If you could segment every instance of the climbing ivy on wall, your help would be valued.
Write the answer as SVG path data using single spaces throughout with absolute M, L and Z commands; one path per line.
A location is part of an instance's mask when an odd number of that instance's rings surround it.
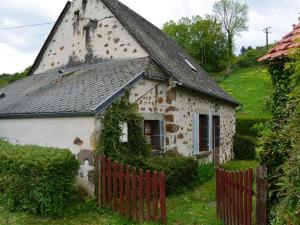
M 260 164 L 268 166 L 269 176 L 269 189 L 268 202 L 270 213 L 280 202 L 281 195 L 280 190 L 281 178 L 284 171 L 283 165 L 288 162 L 291 156 L 290 152 L 293 147 L 293 141 L 292 134 L 287 135 L 289 129 L 287 129 L 296 108 L 295 99 L 298 98 L 295 92 L 297 84 L 293 80 L 300 63 L 300 56 L 298 61 L 293 54 L 288 58 L 278 59 L 268 62 L 268 68 L 271 76 L 274 89 L 272 99 L 272 110 L 273 120 L 269 125 L 262 133 L 261 137 L 258 142 L 258 147 Z
M 143 117 L 138 113 L 138 107 L 136 103 L 131 103 L 129 100 L 129 91 L 122 97 L 113 103 L 107 110 L 104 115 L 102 119 L 101 118 L 103 127 L 100 138 L 99 149 L 98 147 L 99 152 L 103 153 L 113 159 L 129 163 L 138 161 L 139 159 L 143 159 L 150 156 L 150 149 L 144 136 L 142 126 L 143 121 Z M 125 122 L 128 124 L 128 142 L 123 143 L 119 140 L 122 135 L 122 129 L 119 125 Z
M 286 110 L 287 103 L 290 101 L 290 94 L 293 89 L 293 86 L 291 82 L 291 77 L 294 72 L 294 66 L 290 66 L 289 62 L 290 58 L 285 58 L 281 59 L 277 59 L 273 60 L 268 63 L 268 70 L 271 76 L 273 86 L 272 101 L 272 107 L 271 109 L 274 121 L 274 129 L 282 127 L 282 122 L 288 117 L 288 113 Z

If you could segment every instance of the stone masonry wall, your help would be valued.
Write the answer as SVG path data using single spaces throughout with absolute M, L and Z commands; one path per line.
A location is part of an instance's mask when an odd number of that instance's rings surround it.
M 68 65 L 76 65 L 84 63 L 98 62 L 110 60 L 131 59 L 145 57 L 148 55 L 114 16 L 101 0 L 76 0 L 71 3 L 71 7 L 66 14 L 53 38 L 47 48 L 40 64 L 35 73 L 41 73 L 51 69 L 57 68 Z
M 176 150 L 186 156 L 193 156 L 193 117 L 196 113 L 209 112 L 213 115 L 220 115 L 220 121 L 221 131 L 220 156 L 219 161 L 222 163 L 226 162 L 232 158 L 233 154 L 232 150 L 233 144 L 233 137 L 235 133 L 235 109 L 231 106 L 219 101 L 212 99 L 200 94 L 180 87 L 176 87 L 171 83 L 161 83 L 154 81 L 146 80 L 142 80 L 131 89 L 131 101 L 138 103 L 140 113 L 158 113 L 163 114 L 165 129 L 164 133 L 165 137 L 165 150 Z M 212 162 L 212 154 L 207 159 Z

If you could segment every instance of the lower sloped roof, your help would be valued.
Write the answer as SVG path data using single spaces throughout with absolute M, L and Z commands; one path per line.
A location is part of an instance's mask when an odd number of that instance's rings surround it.
M 53 71 L 48 73 L 32 75 L 1 89 L 0 92 L 5 94 L 5 98 L 0 98 L 0 118 L 7 117 L 41 116 L 72 115 L 94 115 L 100 112 L 116 98 L 124 92 L 126 87 L 134 84 L 137 80 L 141 79 L 145 76 L 151 77 L 148 73 L 153 66 L 150 58 L 142 58 L 140 59 L 121 61 L 114 61 L 76 67 L 70 68 L 65 68 L 63 72 Z M 161 74 L 161 77 L 152 77 L 157 79 L 165 79 Z

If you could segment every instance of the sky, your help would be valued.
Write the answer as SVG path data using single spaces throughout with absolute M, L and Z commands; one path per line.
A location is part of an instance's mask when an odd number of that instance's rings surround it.
M 53 23 L 47 25 L 16 29 L 4 29 L 2 28 L 49 22 L 54 22 L 57 18 L 62 10 L 67 0 L 0 0 L 0 74 L 5 73 L 12 73 L 21 71 L 32 64 L 49 33 L 53 25 Z M 238 54 L 242 46 L 260 46 L 265 44 L 265 36 L 263 29 L 267 27 L 271 27 L 270 42 L 278 41 L 284 35 L 292 29 L 292 25 L 298 23 L 298 18 L 300 15 L 300 0 L 240 0 L 240 2 L 248 4 L 250 8 L 249 17 L 249 30 L 240 34 L 235 39 L 235 52 Z M 157 26 L 161 28 L 164 23 L 170 20 L 176 21 L 182 17 L 190 17 L 194 15 L 204 16 L 211 13 L 215 0 L 119 0 L 131 8 Z

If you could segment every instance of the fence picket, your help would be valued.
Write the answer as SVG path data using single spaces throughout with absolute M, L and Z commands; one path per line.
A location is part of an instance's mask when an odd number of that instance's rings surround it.
M 125 215 L 128 217 L 130 217 L 130 210 L 131 212 L 130 207 L 130 168 L 127 164 L 126 168 L 126 172 L 125 183 L 126 187 L 125 185 Z
M 112 182 L 111 169 L 111 160 L 109 159 L 107 159 L 107 170 L 106 168 L 107 172 L 107 203 L 111 204 L 112 198 L 112 185 L 111 180 Z
M 153 218 L 156 223 L 158 220 L 158 175 L 157 171 L 154 171 L 153 177 L 152 180 L 153 181 L 152 184 L 153 199 L 152 204 L 153 202 Z
M 216 176 L 216 182 L 217 206 L 216 208 L 218 217 L 227 225 L 251 225 L 252 205 L 252 199 L 253 193 L 252 189 L 253 179 L 253 170 L 251 169 L 244 171 L 228 171 L 218 168 L 217 167 Z
M 247 225 L 251 225 L 252 213 L 252 188 L 253 174 L 253 170 L 250 170 L 249 168 L 248 173 L 248 194 L 247 209 L 248 207 Z
M 166 224 L 166 192 L 165 175 L 162 171 L 158 177 L 158 171 L 154 171 L 153 176 L 151 176 L 151 173 L 148 169 L 145 173 L 141 168 L 138 174 L 136 168 L 132 168 L 128 165 L 124 165 L 115 161 L 112 162 L 109 158 L 96 154 L 94 159 L 95 165 L 96 187 L 95 194 L 99 204 L 105 205 L 107 204 L 112 205 L 113 209 L 122 215 L 142 222 L 145 218 L 148 222 L 152 219 L 156 222 L 160 221 L 162 224 Z M 144 202 L 146 199 L 146 205 Z M 146 215 L 145 212 L 145 207 L 146 209 Z
M 161 216 L 161 220 L 162 224 L 166 224 L 166 201 L 165 184 L 165 176 L 164 172 L 161 172 L 160 177 L 160 200 Z
M 247 225 L 247 187 L 248 183 L 247 185 L 248 181 L 247 176 L 247 171 L 244 171 L 244 180 L 243 187 L 244 199 L 243 204 L 244 202 L 244 207 L 243 224 L 246 225 Z
M 124 165 L 121 163 L 119 166 L 119 196 L 120 202 L 119 211 L 121 215 L 124 215 Z
M 113 163 L 113 207 L 116 212 L 118 208 L 118 185 L 117 181 L 118 183 L 117 170 L 118 168 L 117 163 L 115 160 Z
M 106 158 L 104 157 L 102 157 L 101 164 L 102 175 L 101 176 L 102 180 L 101 178 L 102 182 L 102 197 L 101 199 L 103 204 L 107 203 L 106 202 Z
M 133 219 L 136 220 L 137 218 L 137 179 L 136 168 L 133 168 L 132 171 L 132 194 L 131 192 L 132 196 L 132 209 L 131 214 Z
M 146 172 L 146 221 L 150 221 L 151 217 L 151 185 L 150 187 L 151 183 L 150 172 L 148 169 Z
M 144 174 L 142 169 L 140 169 L 139 172 L 139 220 L 141 223 L 144 219 Z

